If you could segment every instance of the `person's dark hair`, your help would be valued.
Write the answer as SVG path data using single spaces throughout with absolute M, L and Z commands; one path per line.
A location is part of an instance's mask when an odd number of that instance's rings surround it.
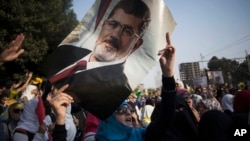
M 195 89 L 195 94 L 201 94 L 202 92 L 202 87 L 200 86 L 196 88 Z
M 51 91 L 52 87 L 52 84 L 48 81 L 43 81 L 41 85 L 41 89 L 43 92 L 42 98 L 44 102 L 46 100 L 47 96 Z
M 5 94 L 1 94 L 0 96 L 0 100 L 1 100 L 5 97 L 9 97 Z
M 2 93 L 1 95 L 5 97 L 9 97 L 10 95 L 10 89 L 5 89 Z
M 147 98 L 149 99 L 146 99 L 145 105 L 150 105 L 155 106 L 155 99 Z
M 49 93 L 50 93 L 52 88 L 52 84 L 48 81 L 43 81 L 41 87 L 42 92 L 43 90 L 42 98 L 45 109 L 45 114 L 48 115 L 51 113 L 51 108 L 50 104 L 47 100 L 47 97 Z
M 108 18 L 109 18 L 114 14 L 116 10 L 120 8 L 124 10 L 125 12 L 125 13 L 134 15 L 135 17 L 140 18 L 142 19 L 142 23 L 138 26 L 139 31 L 139 35 L 142 37 L 145 31 L 149 24 L 150 20 L 150 10 L 146 4 L 143 1 L 139 0 L 121 0 L 118 3 L 111 12 Z
M 5 82 L 0 80 L 0 88 L 5 88 L 6 86 L 5 87 Z
M 6 87 L 6 89 L 10 89 L 11 87 L 14 83 L 15 82 L 10 80 L 8 81 L 7 81 L 5 85 Z
M 235 95 L 235 94 L 237 91 L 237 89 L 235 88 L 231 88 L 230 90 L 229 88 L 229 93 Z

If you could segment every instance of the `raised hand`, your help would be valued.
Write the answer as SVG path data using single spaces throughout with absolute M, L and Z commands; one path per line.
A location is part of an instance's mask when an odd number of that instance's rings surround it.
M 65 119 L 67 107 L 68 106 L 70 105 L 73 99 L 71 96 L 65 93 L 62 92 L 68 88 L 68 84 L 67 84 L 63 86 L 62 86 L 49 101 L 54 112 L 55 112 L 57 119 L 56 118 L 56 123 L 61 125 L 65 123 Z
M 20 49 L 21 46 L 23 42 L 25 37 L 24 36 L 23 34 L 19 34 L 9 45 L 9 47 L 4 50 L 0 55 L 0 65 L 1 65 L 6 62 L 11 61 L 15 59 L 19 56 L 24 52 L 24 49 Z
M 162 49 L 164 50 L 159 51 L 158 55 L 161 55 L 160 59 L 160 63 L 163 76 L 166 77 L 170 77 L 174 76 L 174 69 L 175 53 L 175 49 L 172 45 L 170 37 L 170 34 L 168 33 L 166 33 L 166 40 L 167 44 L 166 48 Z

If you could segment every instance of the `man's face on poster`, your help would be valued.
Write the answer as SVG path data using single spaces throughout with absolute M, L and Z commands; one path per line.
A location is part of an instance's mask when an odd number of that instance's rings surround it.
M 123 9 L 117 9 L 111 17 L 104 22 L 100 33 L 93 51 L 93 54 L 96 61 L 106 62 L 115 61 L 125 58 L 128 56 L 136 49 L 142 44 L 142 39 L 140 39 L 139 35 L 139 31 L 138 27 L 142 20 L 141 18 L 138 18 L 130 14 L 126 14 Z

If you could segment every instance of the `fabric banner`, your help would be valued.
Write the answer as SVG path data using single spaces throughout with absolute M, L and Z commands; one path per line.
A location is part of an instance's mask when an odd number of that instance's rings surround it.
M 166 47 L 166 32 L 172 33 L 176 24 L 172 15 L 163 0 L 142 0 L 144 4 L 140 4 L 140 0 L 96 0 L 92 7 L 88 11 L 79 24 L 60 44 L 56 50 L 52 54 L 47 57 L 42 66 L 42 71 L 58 89 L 65 84 L 69 84 L 69 88 L 65 91 L 73 96 L 85 109 L 101 119 L 105 119 L 114 112 L 117 107 L 122 103 L 144 78 L 157 62 L 159 58 L 157 55 L 158 51 Z M 68 73 L 79 67 L 81 60 L 86 60 L 87 65 L 78 70 L 73 73 Z M 147 6 L 149 10 L 150 17 L 147 17 Z M 61 75 L 67 70 L 67 76 Z

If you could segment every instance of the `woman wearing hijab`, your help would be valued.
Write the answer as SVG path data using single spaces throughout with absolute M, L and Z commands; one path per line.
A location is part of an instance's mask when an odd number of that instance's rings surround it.
M 199 141 L 229 141 L 231 136 L 233 135 L 231 131 L 232 121 L 232 119 L 225 113 L 221 111 L 217 110 L 211 110 L 204 113 L 199 123 L 199 137 L 198 135 Z
M 30 84 L 30 86 L 29 84 L 23 92 L 21 98 L 21 100 L 25 103 L 30 100 L 36 97 L 37 96 L 39 91 L 38 92 L 38 87 L 36 85 Z
M 233 107 L 233 102 L 234 96 L 232 94 L 228 93 L 229 94 L 225 94 L 222 98 L 221 105 L 223 109 L 224 112 L 230 115 L 234 112 Z
M 137 129 L 133 128 L 132 112 L 136 112 L 127 104 L 129 103 L 124 102 L 109 118 L 103 121 L 100 121 L 95 137 L 97 141 L 115 140 L 120 141 L 142 141 L 143 139 L 143 134 L 145 131 L 145 129 L 141 127 Z
M 173 141 L 179 140 L 186 141 L 197 141 L 198 128 L 196 123 L 195 118 L 191 110 L 185 101 L 182 95 L 177 95 L 174 77 L 173 69 L 175 53 L 175 49 L 171 44 L 168 33 L 166 37 L 168 43 L 167 47 L 164 52 L 162 52 L 160 60 L 161 67 L 163 75 L 162 80 L 163 87 L 161 95 L 163 99 L 158 103 L 157 103 L 151 117 L 151 122 L 146 129 L 145 137 L 145 141 L 166 141 L 164 140 Z

